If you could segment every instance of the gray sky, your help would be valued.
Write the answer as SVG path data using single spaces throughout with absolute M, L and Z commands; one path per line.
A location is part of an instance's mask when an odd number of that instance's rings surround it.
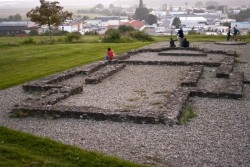
M 56 0 L 60 2 L 60 5 L 64 6 L 66 8 L 71 8 L 75 7 L 77 8 L 90 7 L 96 4 L 101 3 L 107 6 L 112 3 L 115 5 L 129 5 L 131 6 L 139 4 L 139 0 Z M 38 5 L 39 5 L 39 0 L 0 0 L 0 8 L 15 8 L 34 7 Z M 205 2 L 210 0 L 143 0 L 144 4 L 148 7 L 161 6 L 164 2 L 168 5 L 183 5 L 183 7 L 186 1 L 189 5 L 187 6 L 192 6 L 198 1 L 202 1 L 205 5 Z M 250 0 L 216 0 L 218 1 L 220 5 L 226 4 L 227 5 L 233 5 L 237 6 L 244 5 L 250 5 Z

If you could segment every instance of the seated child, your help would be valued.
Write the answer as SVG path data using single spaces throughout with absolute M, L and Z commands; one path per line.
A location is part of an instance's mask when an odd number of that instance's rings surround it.
M 176 41 L 178 40 L 172 40 L 174 39 L 170 38 L 170 48 L 175 48 L 176 47 L 175 42 Z
M 106 56 L 106 60 L 109 60 L 110 61 L 114 59 L 115 55 L 113 50 L 110 49 L 112 48 L 108 48 L 107 55 Z

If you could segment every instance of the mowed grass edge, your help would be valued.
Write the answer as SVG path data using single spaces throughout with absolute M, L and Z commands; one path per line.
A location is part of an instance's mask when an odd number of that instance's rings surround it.
M 1 126 L 0 127 L 0 166 L 2 167 L 13 166 L 17 167 L 30 166 L 34 166 L 38 167 L 42 166 L 59 167 L 118 167 L 143 167 L 144 165 L 137 164 L 111 156 L 107 156 L 103 154 L 92 151 L 88 151 L 78 148 L 74 146 L 66 145 L 56 141 L 46 138 L 39 137 L 26 133 L 14 130 Z
M 138 48 L 145 45 L 149 44 L 149 42 L 138 42 L 134 43 L 89 43 L 67 44 L 43 45 L 32 45 L 8 46 L 0 47 L 0 89 L 3 89 L 42 77 L 58 72 L 63 71 L 69 69 L 73 67 L 79 66 L 100 60 L 104 59 L 106 55 L 106 51 L 108 47 L 111 47 L 115 52 L 118 55 L 132 49 Z

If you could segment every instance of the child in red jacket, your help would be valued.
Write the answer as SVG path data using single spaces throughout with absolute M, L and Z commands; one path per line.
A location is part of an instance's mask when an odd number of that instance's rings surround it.
M 108 58 L 109 61 L 113 60 L 115 56 L 113 49 L 112 51 L 111 48 L 108 48 L 107 54 L 107 58 L 106 59 Z

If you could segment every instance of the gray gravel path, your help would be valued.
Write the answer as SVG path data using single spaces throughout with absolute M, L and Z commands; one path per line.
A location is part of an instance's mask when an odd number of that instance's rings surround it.
M 240 100 L 217 99 L 203 98 L 193 98 L 191 99 L 196 112 L 198 113 L 198 117 L 194 119 L 186 125 L 172 127 L 161 125 L 150 125 L 127 123 L 121 123 L 105 121 L 99 122 L 95 121 L 68 119 L 59 119 L 55 120 L 49 119 L 27 118 L 23 119 L 12 119 L 8 117 L 8 113 L 14 104 L 21 101 L 29 95 L 23 93 L 20 86 L 14 87 L 0 91 L 0 125 L 6 126 L 11 128 L 28 132 L 41 136 L 49 137 L 67 144 L 75 145 L 85 149 L 96 150 L 111 155 L 115 155 L 128 160 L 140 163 L 145 163 L 152 166 L 163 167 L 171 166 L 184 167 L 195 167 L 200 166 L 208 167 L 215 166 L 250 167 L 250 85 L 244 85 L 244 98 Z M 215 45 L 211 43 L 194 43 L 198 46 L 209 48 L 222 49 L 237 49 L 241 60 L 249 63 L 247 64 L 240 64 L 235 67 L 243 70 L 249 77 L 249 72 L 250 54 L 248 50 L 249 44 L 245 46 L 230 46 Z M 168 44 L 163 42 L 159 44 L 155 44 L 150 47 L 157 47 Z

